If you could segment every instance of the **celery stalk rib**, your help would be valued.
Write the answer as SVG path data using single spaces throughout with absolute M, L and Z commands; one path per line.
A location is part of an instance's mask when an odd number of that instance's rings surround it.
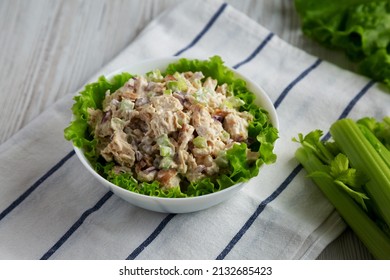
M 374 186 L 365 189 L 377 206 L 380 214 L 389 227 L 390 225 L 390 170 L 387 165 L 363 134 L 356 123 L 350 119 L 343 119 L 334 123 L 330 128 L 330 132 L 334 140 L 339 146 L 342 151 L 346 154 L 354 168 L 359 169 L 366 173 L 373 183 L 368 186 Z
M 367 127 L 360 125 L 359 126 L 359 127 L 361 131 L 369 142 L 370 142 L 373 147 L 381 157 L 387 165 L 389 169 L 390 167 L 390 150 L 387 149 L 380 141 Z
M 336 185 L 331 178 L 321 177 L 322 178 L 312 177 L 313 182 L 314 182 L 333 205 L 341 216 L 361 240 L 376 259 L 390 259 L 390 239 L 375 223 L 359 205 L 357 205 L 353 199 Z M 317 171 L 326 171 L 325 167 L 313 152 L 301 147 L 297 149 L 295 156 L 299 162 L 303 165 L 304 169 L 310 174 Z

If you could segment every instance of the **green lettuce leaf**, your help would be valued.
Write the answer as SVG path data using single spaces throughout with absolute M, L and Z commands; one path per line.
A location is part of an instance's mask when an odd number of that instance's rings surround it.
M 301 18 L 302 28 L 304 34 L 327 47 L 336 48 L 343 50 L 349 58 L 357 63 L 358 71 L 374 80 L 381 81 L 390 86 L 390 2 L 386 0 L 342 0 L 295 0 L 295 6 L 297 11 Z

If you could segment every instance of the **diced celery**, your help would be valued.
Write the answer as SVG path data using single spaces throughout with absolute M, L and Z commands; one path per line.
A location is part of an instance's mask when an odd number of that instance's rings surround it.
M 163 92 L 163 94 L 170 95 L 172 94 L 172 90 L 170 89 L 165 89 Z
M 226 151 L 220 151 L 218 155 L 215 160 L 216 164 L 220 167 L 224 167 L 222 168 L 228 167 L 229 163 L 229 162 L 226 155 Z
M 173 81 L 167 81 L 166 86 L 168 87 L 166 88 L 172 91 L 177 91 L 178 89 L 178 82 L 175 80 L 171 80 Z
M 150 81 L 157 82 L 161 82 L 164 78 L 161 73 L 159 69 L 157 69 L 152 71 L 151 71 L 146 74 L 146 76 L 149 82 Z
M 160 153 L 160 155 L 164 157 L 168 157 L 173 156 L 174 152 L 174 147 L 170 141 L 168 136 L 165 134 L 163 134 L 157 138 L 157 143 L 159 147 Z
M 159 167 L 162 169 L 169 169 L 171 166 L 173 162 L 173 159 L 170 157 L 163 157 L 160 162 Z
M 114 131 L 122 131 L 125 125 L 125 121 L 123 121 L 123 120 L 119 118 L 113 117 L 111 120 L 111 127 L 112 127 Z
M 201 148 L 206 148 L 208 146 L 206 138 L 199 136 L 197 136 L 197 137 L 193 139 L 193 144 L 196 146 L 194 147 Z
M 227 131 L 223 130 L 220 135 L 222 141 L 226 142 L 226 141 L 230 139 L 230 135 Z
M 227 98 L 226 99 L 223 103 L 224 106 L 228 108 L 238 108 L 243 105 L 245 104 L 245 102 L 239 98 L 234 96 L 231 96 Z
M 127 99 L 123 99 L 120 104 L 120 110 L 127 112 L 128 112 L 134 109 L 134 105 L 135 105 L 131 100 Z
M 198 90 L 193 93 L 193 95 L 196 101 L 201 102 L 199 103 L 204 103 L 204 104 L 208 102 L 208 100 L 206 94 L 202 88 L 199 88 Z
M 157 144 L 160 146 L 167 146 L 171 145 L 171 143 L 169 139 L 167 134 L 164 134 L 160 135 L 157 139 Z
M 171 156 L 173 155 L 173 151 L 171 147 L 167 146 L 160 146 L 160 155 L 164 157 Z
M 188 88 L 188 86 L 185 78 L 177 72 L 172 76 L 177 80 L 175 81 L 168 81 L 167 84 L 168 89 L 170 89 L 173 91 L 186 91 Z

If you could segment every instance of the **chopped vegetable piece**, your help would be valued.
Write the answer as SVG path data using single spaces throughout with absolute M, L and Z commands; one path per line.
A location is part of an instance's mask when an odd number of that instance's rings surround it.
M 200 136 L 196 136 L 198 137 L 194 138 L 193 142 L 195 146 L 195 147 L 200 148 L 206 148 L 207 146 L 207 142 L 206 138 Z

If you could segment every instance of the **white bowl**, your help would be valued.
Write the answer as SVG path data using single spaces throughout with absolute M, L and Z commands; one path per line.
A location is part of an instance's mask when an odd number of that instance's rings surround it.
M 97 180 L 119 197 L 132 204 L 142 208 L 158 212 L 169 213 L 186 213 L 193 212 L 209 208 L 227 200 L 244 187 L 245 183 L 240 183 L 220 191 L 202 196 L 183 198 L 166 198 L 149 196 L 126 190 L 108 181 L 97 173 L 86 158 L 82 150 L 74 146 L 74 150 L 82 163 Z M 144 74 L 152 70 L 158 69 L 163 71 L 168 64 L 178 61 L 181 58 L 175 57 L 169 57 L 149 60 L 120 69 L 108 75 L 105 75 L 108 80 L 115 75 L 124 72 L 128 72 L 132 74 Z M 271 101 L 263 89 L 259 86 L 233 69 L 229 69 L 238 77 L 246 81 L 248 89 L 256 95 L 256 99 L 255 103 L 268 111 L 271 123 L 275 128 L 279 128 L 278 118 L 274 107 Z

